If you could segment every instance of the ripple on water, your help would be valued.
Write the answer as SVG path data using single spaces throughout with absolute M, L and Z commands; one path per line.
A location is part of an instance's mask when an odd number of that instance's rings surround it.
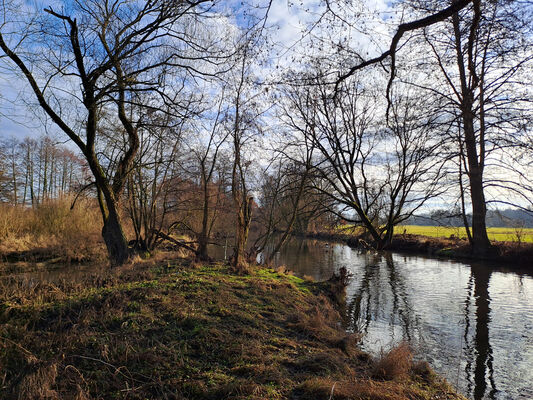
M 327 254 L 323 250 L 324 242 L 294 240 L 279 254 L 278 263 L 287 265 L 298 274 L 312 275 L 317 279 L 326 279 L 343 265 L 355 275 L 347 291 L 348 329 L 358 329 L 364 333 L 363 347 L 369 351 L 376 352 L 406 339 L 434 368 L 467 395 L 475 399 L 533 399 L 533 277 L 509 272 L 498 272 L 483 264 L 470 265 L 458 262 L 393 254 L 363 253 L 340 244 L 331 244 Z

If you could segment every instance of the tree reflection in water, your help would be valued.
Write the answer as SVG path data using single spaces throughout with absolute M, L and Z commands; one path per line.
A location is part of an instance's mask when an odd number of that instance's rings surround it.
M 356 273 L 355 289 L 347 299 L 346 329 L 356 331 L 365 335 L 369 333 L 369 328 L 378 321 L 388 321 L 388 337 L 378 338 L 384 344 L 396 342 L 402 340 L 412 342 L 419 336 L 420 324 L 410 297 L 415 294 L 409 288 L 408 281 L 400 269 L 396 266 L 392 255 L 388 253 L 366 253 L 364 263 Z M 497 391 L 494 376 L 492 348 L 489 339 L 490 307 L 489 285 L 491 272 L 488 268 L 481 266 L 471 266 L 471 273 L 465 293 L 464 312 L 463 356 L 465 361 L 465 374 L 467 385 L 467 394 L 477 400 L 485 398 L 494 399 Z
M 533 344 L 533 277 L 490 268 L 487 262 L 473 265 L 423 257 L 360 251 L 341 244 L 326 243 L 321 241 L 292 239 L 275 258 L 276 264 L 289 266 L 299 276 L 309 275 L 318 280 L 326 280 L 343 265 L 354 274 L 352 282 L 347 289 L 345 325 L 348 330 L 361 332 L 364 336 L 363 345 L 366 350 L 374 352 L 403 340 L 409 341 L 417 353 L 471 399 L 533 399 L 532 378 Z
M 365 262 L 356 278 L 359 284 L 354 293 L 347 298 L 347 330 L 356 331 L 367 335 L 371 322 L 380 319 L 388 321 L 391 341 L 394 341 L 397 334 L 397 327 L 401 327 L 400 340 L 411 341 L 413 331 L 416 327 L 417 323 L 409 297 L 409 292 L 405 279 L 397 268 L 390 253 L 367 253 Z
M 493 399 L 497 391 L 494 379 L 493 358 L 493 354 L 489 339 L 490 305 L 489 285 L 491 273 L 487 267 L 472 265 L 471 272 L 465 304 L 465 335 L 464 333 L 466 362 L 465 371 L 468 384 L 468 394 L 473 394 L 475 400 L 483 399 L 487 391 L 487 370 L 488 372 L 488 381 L 491 387 L 487 394 L 489 399 Z M 476 319 L 475 326 L 475 330 L 471 336 L 469 335 L 470 325 L 470 317 L 471 313 L 469 309 L 472 300 L 475 300 L 475 315 Z M 473 368 L 474 380 L 472 383 L 472 368 Z M 473 288 L 473 298 L 472 295 L 472 286 Z

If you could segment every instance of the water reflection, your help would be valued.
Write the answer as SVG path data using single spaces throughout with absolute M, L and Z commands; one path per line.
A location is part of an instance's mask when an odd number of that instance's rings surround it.
M 409 292 L 404 278 L 399 270 L 395 266 L 391 253 L 379 254 L 365 254 L 365 260 L 356 278 L 359 282 L 352 294 L 348 287 L 347 306 L 347 330 L 368 334 L 371 323 L 380 319 L 388 320 L 390 338 L 393 342 L 396 335 L 402 339 L 411 340 L 411 334 L 416 324 L 416 319 L 412 311 L 413 309 L 409 297 Z M 397 332 L 399 327 L 401 331 Z
M 347 290 L 345 329 L 365 333 L 362 344 L 367 351 L 377 352 L 403 340 L 410 342 L 421 358 L 426 359 L 441 374 L 466 395 L 474 399 L 533 400 L 533 277 L 488 268 L 483 264 L 468 265 L 463 263 L 386 253 L 362 252 L 344 245 L 308 240 L 292 240 L 273 259 L 279 265 L 285 265 L 301 276 L 307 275 L 323 281 L 345 266 L 354 276 Z M 60 279 L 87 280 L 92 271 L 80 267 L 77 273 L 70 267 L 49 272 L 41 272 L 1 278 L 0 287 L 10 279 L 26 286 Z M 220 248 L 212 255 L 223 259 L 224 249 Z
M 468 355 L 467 362 L 465 370 L 470 388 L 472 387 L 471 378 L 472 370 L 472 364 L 474 364 L 474 378 L 475 386 L 473 391 L 474 399 L 483 399 L 487 391 L 489 399 L 493 399 L 497 390 L 494 379 L 493 358 L 493 354 L 489 339 L 490 307 L 489 282 L 491 274 L 489 270 L 480 266 L 471 266 L 471 281 L 474 287 L 473 294 L 475 301 L 476 310 L 475 312 L 476 320 L 473 346 L 468 344 L 468 332 L 469 326 L 465 324 L 465 348 L 475 349 L 475 352 L 470 351 Z M 487 390 L 487 373 L 490 386 L 490 390 Z M 468 295 L 466 304 L 470 303 L 470 295 Z M 468 309 L 465 315 L 465 319 L 469 317 Z
M 347 289 L 346 328 L 351 331 L 358 331 L 364 334 L 363 345 L 368 351 L 377 352 L 403 340 L 410 342 L 423 358 L 427 359 L 435 369 L 472 399 L 533 399 L 533 280 L 530 276 L 493 270 L 482 264 L 468 265 L 462 263 L 385 253 L 363 253 L 343 245 L 326 246 L 323 242 L 296 240 L 287 245 L 275 258 L 277 263 L 287 265 L 299 275 L 309 275 L 319 279 L 326 279 L 343 265 L 354 274 L 353 281 Z

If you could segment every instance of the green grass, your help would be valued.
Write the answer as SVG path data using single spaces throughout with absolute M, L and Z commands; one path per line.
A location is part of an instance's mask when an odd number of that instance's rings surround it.
M 460 227 L 423 226 L 412 225 L 406 225 L 402 226 L 397 226 L 395 229 L 396 234 L 412 234 L 433 237 L 444 237 L 448 238 L 453 235 L 456 237 L 466 238 L 466 233 L 464 228 Z M 522 242 L 533 242 L 533 228 L 527 228 L 519 229 L 503 227 L 492 227 L 488 229 L 489 239 L 493 241 L 506 241 L 517 242 L 519 235 Z
M 253 269 L 250 275 L 234 275 L 225 265 L 191 266 L 185 261 L 171 261 L 148 267 L 142 264 L 132 268 L 108 270 L 85 278 L 80 282 L 43 283 L 29 289 L 10 280 L 10 288 L 0 286 L 0 399 L 56 398 L 61 399 L 147 399 L 156 398 L 179 399 L 328 399 L 335 387 L 335 399 L 461 399 L 440 378 L 411 364 L 409 356 L 375 362 L 357 348 L 357 335 L 348 334 L 339 326 L 340 316 L 333 306 L 331 283 L 314 283 L 266 269 Z M 375 376 L 375 365 L 386 366 L 394 375 L 386 378 Z M 396 368 L 398 362 L 408 368 Z

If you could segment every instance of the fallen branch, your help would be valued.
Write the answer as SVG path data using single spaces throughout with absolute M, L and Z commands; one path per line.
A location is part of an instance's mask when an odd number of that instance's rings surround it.
M 153 230 L 156 236 L 168 241 L 178 246 L 186 249 L 196 254 L 196 249 L 183 242 L 177 240 L 166 234 L 162 232 L 157 230 Z

